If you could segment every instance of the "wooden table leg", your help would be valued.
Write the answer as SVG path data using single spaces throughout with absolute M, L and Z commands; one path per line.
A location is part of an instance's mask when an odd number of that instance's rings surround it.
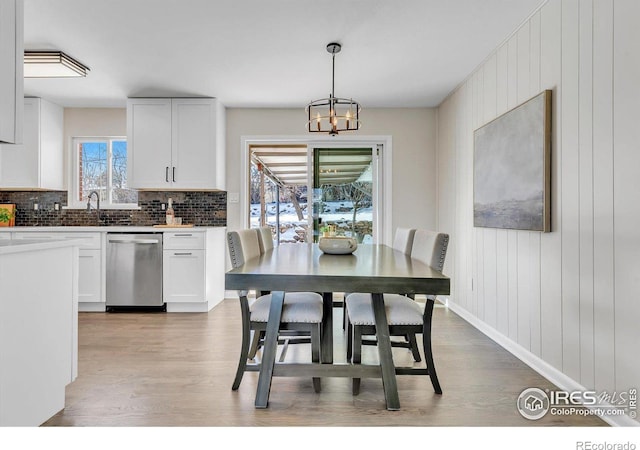
M 376 335 L 384 390 L 387 408 L 389 410 L 399 410 L 400 406 L 395 369 L 392 356 L 392 349 L 389 330 L 385 311 L 383 294 L 375 293 L 371 296 L 376 328 Z
M 284 292 L 280 291 L 273 291 L 271 294 L 271 301 L 263 349 L 263 355 L 260 368 L 259 377 L 256 394 L 255 405 L 256 408 L 266 408 L 268 404 L 270 390 L 277 351 L 278 339 L 278 335 L 284 299 Z
M 333 364 L 333 292 L 323 293 L 323 320 L 321 350 L 321 362 L 325 364 Z

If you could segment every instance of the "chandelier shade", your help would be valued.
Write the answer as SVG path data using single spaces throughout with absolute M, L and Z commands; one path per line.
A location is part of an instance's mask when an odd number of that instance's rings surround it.
M 359 129 L 361 124 L 360 119 L 361 105 L 352 99 L 334 97 L 335 79 L 335 54 L 341 50 L 341 45 L 336 43 L 331 43 L 327 45 L 327 51 L 332 54 L 332 90 L 328 97 L 312 101 L 306 106 L 307 118 L 307 123 L 306 127 L 308 132 L 317 133 L 327 133 L 331 135 L 336 135 L 342 131 L 354 131 Z

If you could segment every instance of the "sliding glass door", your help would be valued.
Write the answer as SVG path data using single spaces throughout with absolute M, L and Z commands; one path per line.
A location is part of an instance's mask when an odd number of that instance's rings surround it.
M 312 198 L 312 213 L 309 218 L 310 228 L 313 232 L 313 241 L 317 242 L 318 238 L 324 234 L 354 237 L 362 244 L 377 242 L 379 222 L 377 216 L 379 211 L 378 154 L 377 146 L 370 147 L 338 148 L 310 147 L 310 155 Z
M 354 144 L 317 141 L 312 144 L 252 144 L 249 148 L 248 186 L 249 190 L 248 221 L 249 227 L 270 226 L 275 243 L 299 243 L 316 242 L 323 232 L 344 236 L 354 237 L 362 244 L 382 242 L 382 175 L 381 167 L 382 144 Z

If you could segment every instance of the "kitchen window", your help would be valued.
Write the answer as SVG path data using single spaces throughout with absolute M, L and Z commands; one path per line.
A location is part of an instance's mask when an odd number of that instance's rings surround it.
M 74 186 L 73 203 L 78 207 L 86 207 L 87 197 L 93 191 L 99 192 L 101 208 L 105 207 L 124 208 L 137 207 L 138 196 L 136 190 L 127 187 L 127 143 L 126 138 L 120 137 L 97 138 L 86 137 L 73 139 L 74 171 Z

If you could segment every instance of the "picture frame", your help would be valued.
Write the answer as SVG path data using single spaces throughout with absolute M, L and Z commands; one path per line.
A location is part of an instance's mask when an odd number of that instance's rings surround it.
M 550 205 L 551 175 L 551 110 L 552 90 L 546 90 L 521 104 L 474 131 L 473 203 L 474 226 L 479 227 L 551 232 Z

